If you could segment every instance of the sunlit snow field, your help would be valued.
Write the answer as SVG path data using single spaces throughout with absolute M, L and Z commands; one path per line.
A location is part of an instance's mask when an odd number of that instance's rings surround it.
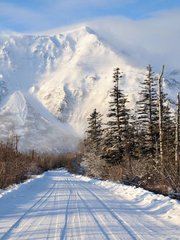
M 55 171 L 49 171 L 43 174 L 34 179 L 31 179 L 24 183 L 10 187 L 0 193 L 0 238 L 3 239 L 144 239 L 180 239 L 180 231 L 179 227 L 180 221 L 180 202 L 161 195 L 157 195 L 139 188 L 124 185 L 112 182 L 93 179 L 79 175 L 73 175 L 64 170 L 57 170 Z

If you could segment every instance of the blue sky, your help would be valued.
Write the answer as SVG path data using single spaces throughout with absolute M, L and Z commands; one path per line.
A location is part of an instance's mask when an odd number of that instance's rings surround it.
M 179 42 L 180 36 L 180 0 L 0 0 L 0 34 L 8 34 L 13 32 L 29 34 L 57 34 L 62 33 L 67 30 L 72 30 L 83 26 L 87 26 L 91 28 L 101 37 L 115 47 L 116 51 L 125 52 L 130 56 L 129 61 L 130 64 L 145 67 L 150 63 L 155 66 L 154 70 L 158 73 L 164 63 L 166 70 L 180 68 L 180 46 Z
M 108 17 L 121 16 L 128 18 L 135 21 L 148 19 L 153 18 L 155 13 L 161 11 L 171 11 L 175 10 L 180 9 L 180 0 L 0 0 L 0 31 L 4 31 L 27 32 L 34 32 L 45 31 L 50 29 L 57 28 L 63 26 L 81 23 L 83 22 L 92 21 L 96 19 Z

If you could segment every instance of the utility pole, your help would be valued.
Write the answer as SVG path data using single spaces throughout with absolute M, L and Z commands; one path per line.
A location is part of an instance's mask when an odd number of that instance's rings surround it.
M 163 65 L 161 74 L 158 78 L 158 85 L 159 101 L 159 129 L 160 145 L 160 152 L 161 168 L 161 190 L 163 194 L 164 190 L 164 168 L 163 164 L 164 166 L 163 151 L 163 134 L 162 117 L 163 117 L 162 112 L 162 94 L 161 83 L 162 77 L 164 70 L 164 65 Z

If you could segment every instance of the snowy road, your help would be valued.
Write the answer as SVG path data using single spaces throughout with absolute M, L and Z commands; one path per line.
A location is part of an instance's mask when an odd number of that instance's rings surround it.
M 91 239 L 95 240 L 110 239 L 140 239 L 144 240 L 149 239 L 180 239 L 180 230 L 178 225 L 174 225 L 158 216 L 158 211 L 156 212 L 151 209 L 132 201 L 126 199 L 120 195 L 116 195 L 110 191 L 100 186 L 95 185 L 90 182 L 83 180 L 64 171 L 52 171 L 44 174 L 44 176 L 24 184 L 17 188 L 4 194 L 0 199 L 0 240 L 11 239 L 60 239 L 71 239 L 86 240 Z

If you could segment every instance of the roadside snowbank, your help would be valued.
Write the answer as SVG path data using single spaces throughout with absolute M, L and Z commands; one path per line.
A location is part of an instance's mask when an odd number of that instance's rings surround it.
M 137 206 L 137 211 L 142 207 L 146 213 L 151 212 L 155 216 L 157 216 L 173 224 L 180 225 L 180 201 L 172 199 L 159 194 L 155 194 L 141 188 L 137 188 L 134 186 L 129 186 L 122 184 L 117 183 L 108 181 L 103 181 L 96 179 L 92 179 L 88 177 L 80 175 L 76 175 L 68 173 L 65 169 L 59 169 L 60 173 L 73 176 L 79 179 L 79 180 L 87 182 L 94 185 L 102 187 L 124 199 L 130 201 Z M 27 180 L 26 182 L 16 185 L 14 185 L 4 190 L 0 190 L 0 200 L 3 196 L 3 199 L 13 198 L 17 198 L 21 196 L 27 189 L 31 190 L 30 189 L 37 185 L 39 181 L 45 181 L 44 177 L 49 174 L 46 172 L 41 175 L 36 176 L 36 178 Z
M 37 181 L 42 181 L 43 177 L 44 177 L 45 173 L 44 173 L 40 175 L 36 175 L 34 178 L 28 179 L 28 180 L 24 182 L 19 184 L 15 184 L 3 190 L 0 189 L 0 200 L 2 197 L 6 199 L 9 198 L 15 198 L 19 196 L 20 195 L 28 189 L 32 188 L 33 186 L 37 184 Z
M 117 195 L 118 195 L 124 199 L 131 201 L 135 204 L 137 204 L 137 207 L 142 208 L 146 211 L 146 209 L 148 213 L 150 211 L 152 214 L 157 215 L 163 219 L 163 220 L 167 220 L 173 224 L 175 224 L 180 225 L 180 202 L 177 200 L 169 198 L 171 197 L 166 197 L 160 194 L 155 194 L 141 188 L 137 188 L 134 186 L 129 186 L 122 184 L 117 183 L 108 181 L 103 181 L 96 179 L 91 179 L 91 178 L 79 175 L 73 175 L 75 176 L 83 181 L 85 181 L 95 185 L 100 186 L 107 189 Z

